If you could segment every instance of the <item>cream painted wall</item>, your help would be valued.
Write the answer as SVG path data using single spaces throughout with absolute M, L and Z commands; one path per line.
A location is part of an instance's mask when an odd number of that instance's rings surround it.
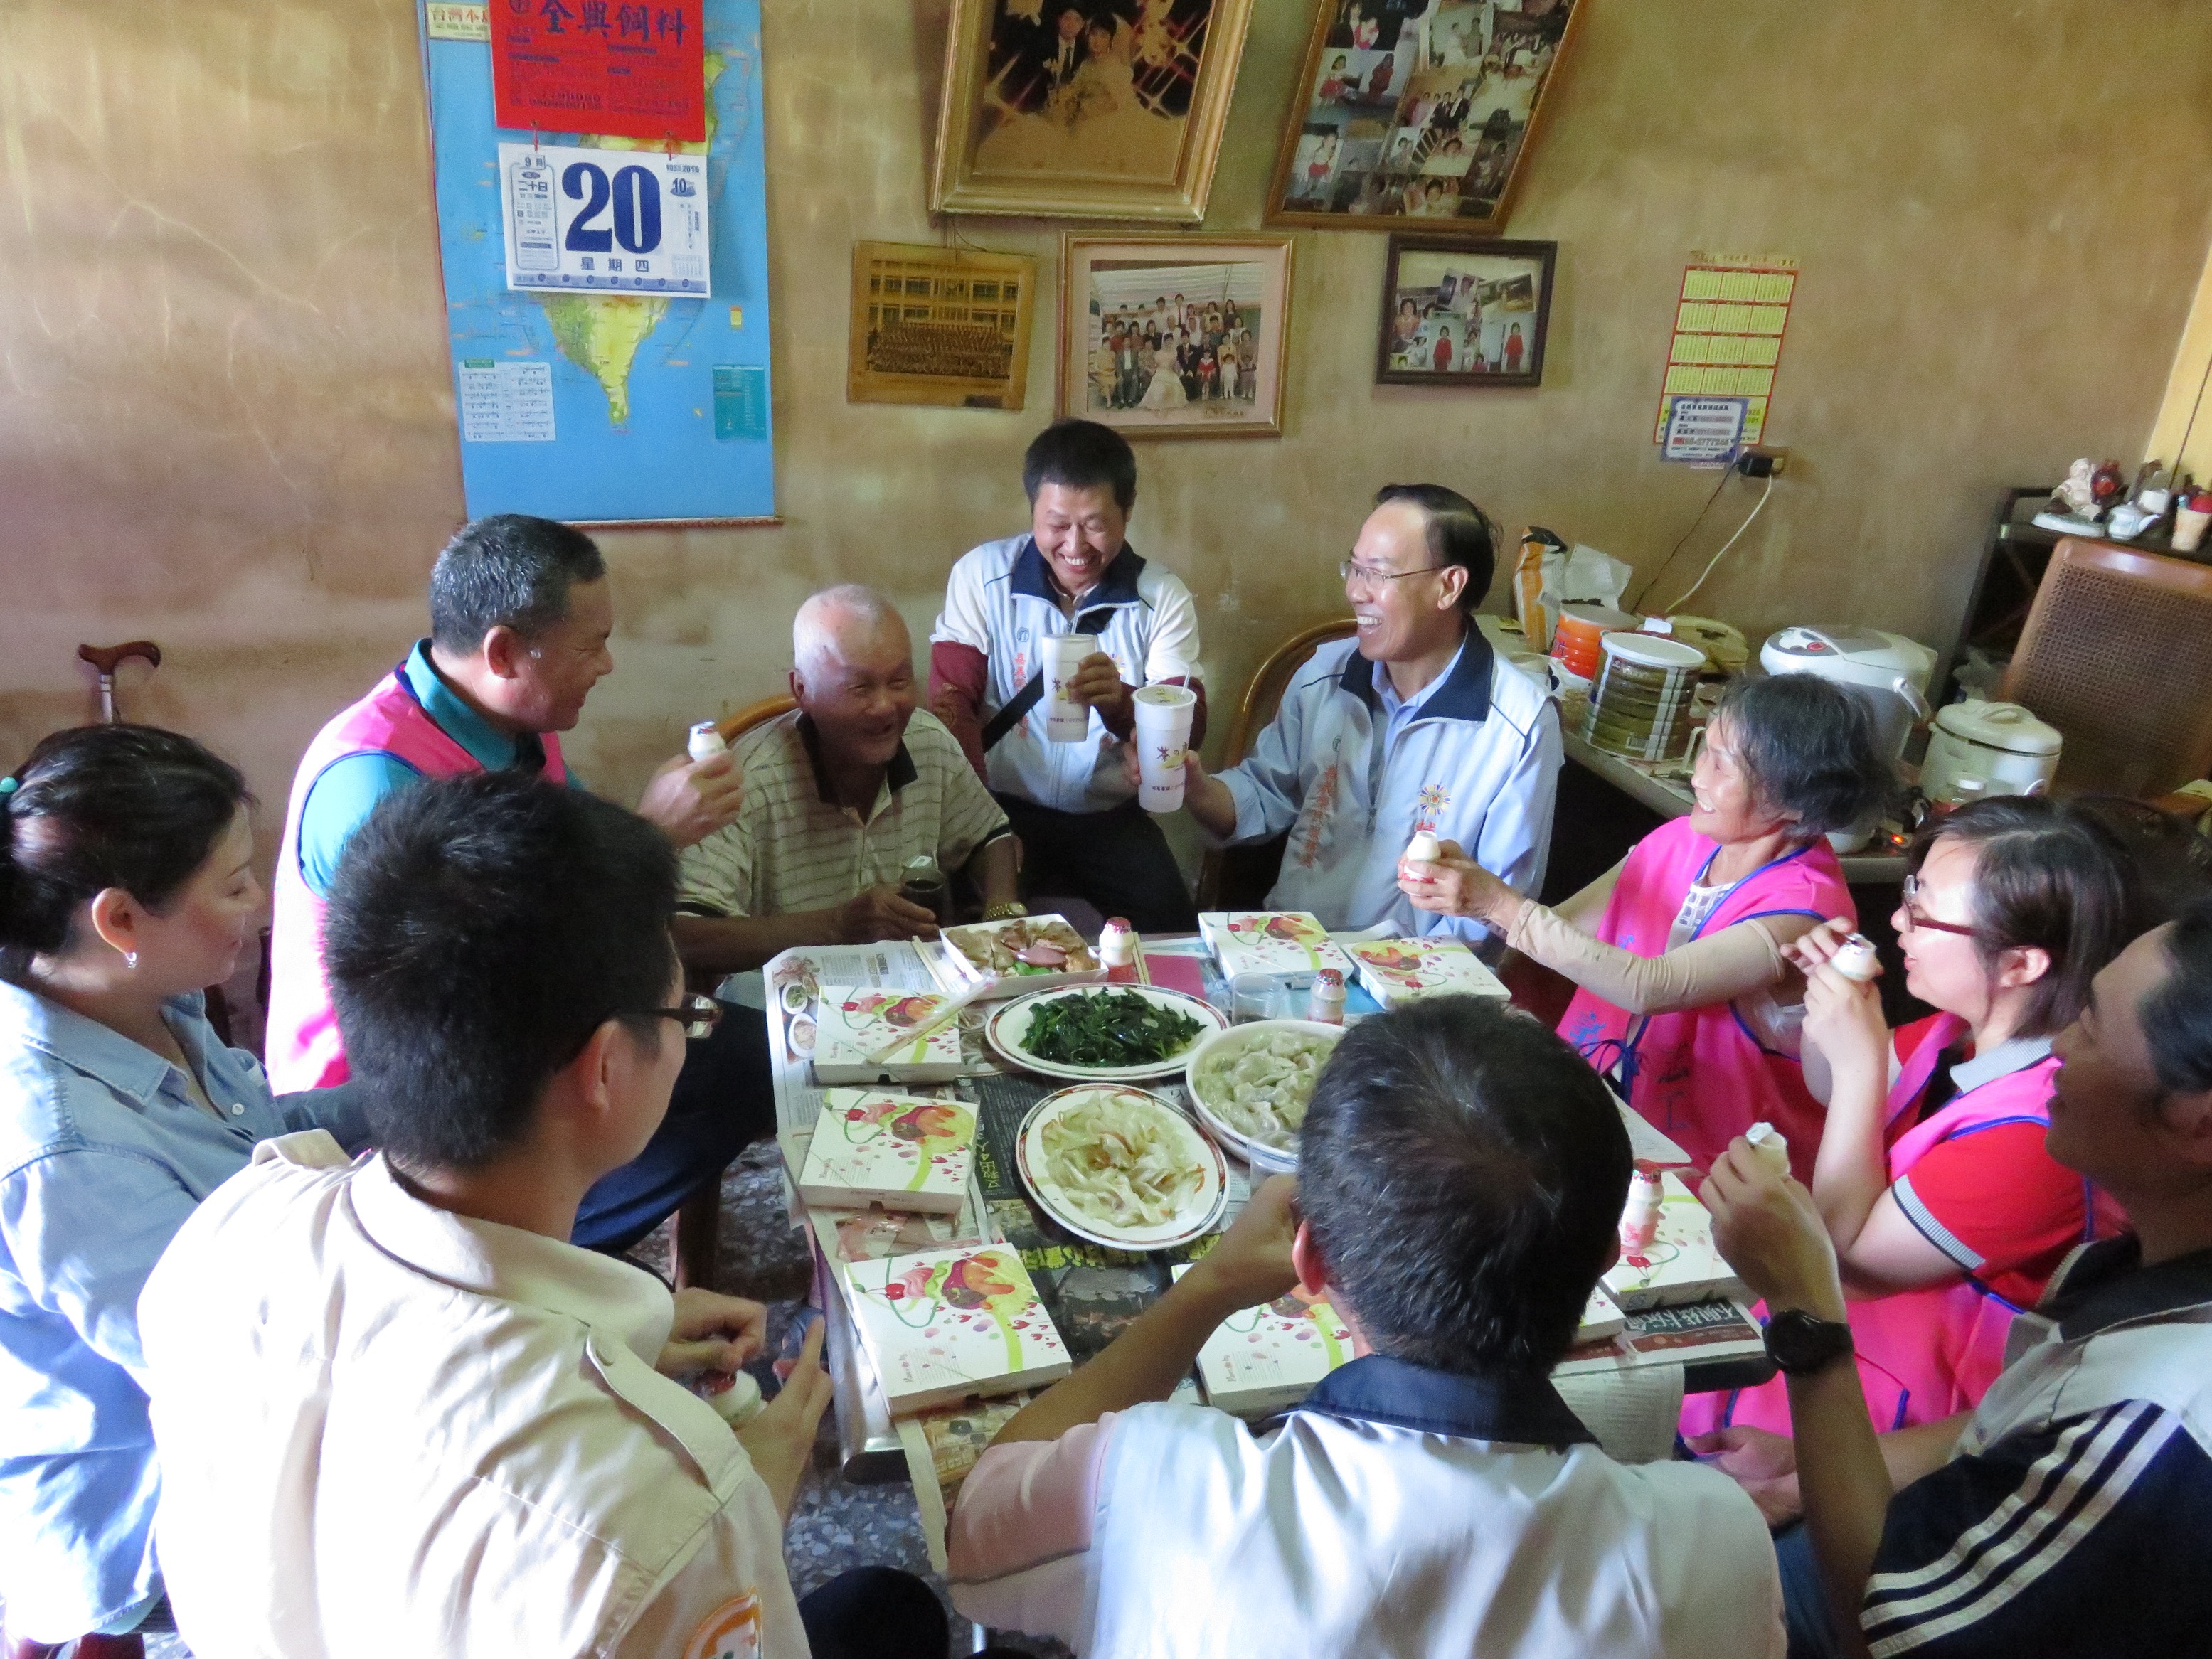
M 1370 384 L 1384 239 L 1367 233 L 1299 233 L 1285 439 L 1148 446 L 1134 539 L 1198 590 L 1214 684 L 1228 694 L 1273 641 L 1341 605 L 1332 570 L 1377 483 L 1432 477 L 1470 490 L 1509 526 L 1540 521 L 1651 570 L 1691 520 L 1712 476 L 1662 466 L 1649 440 L 1674 290 L 1690 249 L 1780 250 L 1803 262 L 1769 436 L 1796 452 L 1790 476 L 1696 606 L 1759 633 L 1784 621 L 1849 617 L 1942 641 L 1962 603 L 1992 491 L 2055 475 L 2074 454 L 2142 451 L 2212 234 L 2212 12 L 2185 0 L 2131 0 L 2121 27 L 2102 0 L 1929 6 L 1918 0 L 1585 0 L 1592 7 L 1510 229 L 1562 244 L 1546 385 L 1535 392 L 1433 392 Z M 406 0 L 9 1 L 0 6 L 0 756 L 93 707 L 75 644 L 153 635 L 170 655 L 150 684 L 125 684 L 125 712 L 193 730 L 248 766 L 272 836 L 293 763 L 315 726 L 395 660 L 417 631 L 428 562 L 461 513 L 412 17 Z M 633 789 L 689 721 L 775 689 L 790 610 L 810 586 L 836 578 L 877 581 L 926 628 L 949 562 L 973 542 L 1022 526 L 1018 452 L 1052 407 L 1052 319 L 1041 314 L 1023 414 L 848 406 L 842 398 L 847 273 L 854 239 L 935 240 L 923 206 L 945 0 L 765 0 L 781 528 L 608 536 L 617 584 L 619 672 L 598 691 L 574 747 L 586 772 L 616 794 Z M 1260 0 L 1238 85 L 1208 228 L 1254 228 L 1312 9 Z M 968 221 L 973 241 L 1056 260 L 1058 226 Z M 1671 598 L 1752 498 L 1735 484 L 1656 597 Z

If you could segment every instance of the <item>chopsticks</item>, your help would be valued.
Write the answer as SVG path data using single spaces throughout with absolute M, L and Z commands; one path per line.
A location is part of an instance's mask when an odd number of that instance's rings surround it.
M 935 1014 L 866 1055 L 863 1064 L 872 1067 L 890 1064 L 895 1056 L 911 1045 L 915 1046 L 917 1060 L 921 1056 L 921 1044 L 947 1024 L 957 1018 L 962 1011 L 978 998 L 987 987 L 978 982 L 948 1000 Z

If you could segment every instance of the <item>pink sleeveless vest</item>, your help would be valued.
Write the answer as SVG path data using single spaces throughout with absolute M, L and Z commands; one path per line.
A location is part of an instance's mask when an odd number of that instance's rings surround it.
M 1731 1001 L 1677 1012 L 1637 1016 L 1579 989 L 1558 1029 L 1601 1073 L 1618 1070 L 1631 1107 L 1682 1146 L 1692 1162 L 1703 1169 L 1755 1121 L 1770 1121 L 1787 1137 L 1794 1173 L 1808 1181 L 1826 1113 L 1805 1087 L 1800 1060 L 1763 1048 Z M 1692 830 L 1686 817 L 1659 827 L 1631 851 L 1595 937 L 1622 949 L 1652 958 L 1665 953 L 1670 928 L 1687 893 L 1720 847 Z M 1704 937 L 1753 917 L 1778 915 L 1855 918 L 1855 908 L 1835 854 L 1823 839 L 1757 870 L 1731 888 L 1694 936 Z
M 313 783 L 335 762 L 355 754 L 380 752 L 393 757 L 428 778 L 482 771 L 478 760 L 435 724 L 404 678 L 404 670 L 395 670 L 360 701 L 331 720 L 310 744 L 295 775 L 274 880 L 270 1005 L 266 1037 L 266 1066 L 273 1090 L 279 1094 L 342 1084 L 349 1075 L 342 1037 L 331 1004 L 320 959 L 324 905 L 299 872 L 298 842 L 301 816 Z M 543 734 L 546 761 L 543 776 L 556 783 L 567 776 L 556 735 Z
M 2018 1310 L 1967 1275 L 1957 1281 L 1849 1304 L 1849 1314 L 1870 1416 L 1878 1432 L 1934 1421 L 1976 1407 L 2003 1367 L 2005 1337 Z M 1955 1097 L 1931 1116 L 1899 1133 L 1896 1124 L 1917 1102 L 1945 1048 L 1964 1035 L 1965 1022 L 1942 1013 L 1903 1029 L 1898 1037 L 1908 1042 L 1919 1034 L 1887 1098 L 1890 1143 L 1886 1173 L 1893 1186 L 1936 1145 L 2005 1121 L 2048 1124 L 2048 1104 L 2058 1062 L 2055 1055 Z M 1686 1402 L 1681 1426 L 1686 1434 L 1742 1423 L 1787 1435 L 1791 1427 L 1784 1380 L 1778 1376 L 1754 1389 L 1694 1397 Z M 2112 1231 L 2117 1214 L 2100 1200 L 2084 1224 L 2089 1234 Z

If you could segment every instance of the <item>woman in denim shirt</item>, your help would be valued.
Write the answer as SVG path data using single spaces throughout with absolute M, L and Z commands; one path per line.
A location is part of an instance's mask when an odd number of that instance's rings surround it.
M 361 1137 L 339 1091 L 275 1101 L 258 1061 L 223 1044 L 204 1018 L 201 987 L 227 980 L 264 915 L 264 892 L 252 869 L 251 802 L 240 772 L 187 738 L 152 728 L 106 725 L 58 732 L 41 741 L 17 776 L 0 781 L 0 1593 L 16 1654 L 86 1637 L 78 1655 L 135 1656 L 139 1627 L 162 1595 L 152 1541 L 158 1479 L 141 1370 L 135 1308 L 142 1284 L 181 1222 L 215 1187 L 247 1163 L 256 1141 L 319 1125 L 349 1144 Z

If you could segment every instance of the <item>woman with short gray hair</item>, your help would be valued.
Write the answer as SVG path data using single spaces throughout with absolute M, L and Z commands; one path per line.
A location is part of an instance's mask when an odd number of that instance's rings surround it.
M 1449 843 L 1434 866 L 1405 866 L 1400 885 L 1419 908 L 1483 920 L 1524 956 L 1568 977 L 1579 988 L 1559 1030 L 1652 1123 L 1704 1167 L 1754 1121 L 1772 1122 L 1788 1139 L 1793 1169 L 1808 1180 L 1824 1114 L 1806 1087 L 1797 1054 L 1800 1008 L 1777 1000 L 1775 988 L 1796 975 L 1784 949 L 1825 919 L 1856 919 L 1851 899 L 1826 835 L 1863 822 L 1879 810 L 1893 783 L 1865 708 L 1824 678 L 1793 674 L 1735 682 L 1716 708 L 1692 775 L 1693 810 L 1653 831 L 1612 870 L 1555 910 L 1521 896 Z

